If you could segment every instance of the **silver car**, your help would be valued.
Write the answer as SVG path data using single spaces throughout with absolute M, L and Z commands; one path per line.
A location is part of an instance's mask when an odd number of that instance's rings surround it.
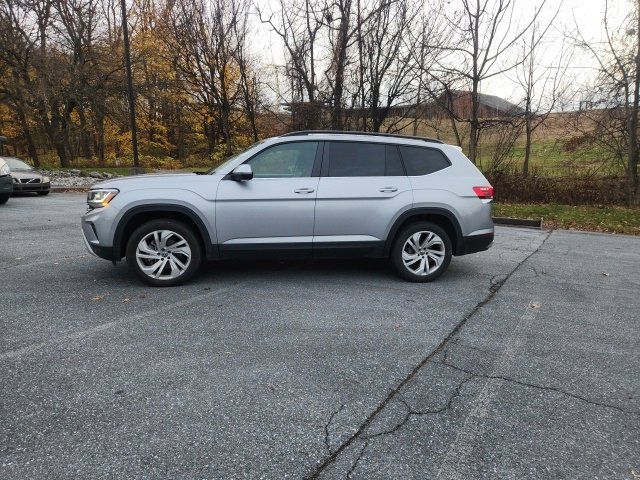
M 300 131 L 261 141 L 205 175 L 188 174 L 148 175 L 112 180 L 95 185 L 88 194 L 89 209 L 80 222 L 89 252 L 115 263 L 125 257 L 129 265 L 147 285 L 169 286 L 182 284 L 194 275 L 204 260 L 276 256 L 315 257 L 359 256 L 388 258 L 399 275 L 408 281 L 423 282 L 434 280 L 446 270 L 452 257 L 486 250 L 493 241 L 494 228 L 491 216 L 493 187 L 459 148 L 431 139 L 384 134 L 349 132 Z

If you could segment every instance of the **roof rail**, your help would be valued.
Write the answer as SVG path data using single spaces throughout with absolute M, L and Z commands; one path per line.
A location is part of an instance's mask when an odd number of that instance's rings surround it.
M 411 136 L 405 135 L 385 133 L 373 132 L 349 131 L 319 130 L 304 130 L 300 131 L 296 131 L 287 133 L 279 136 L 283 137 L 300 136 L 315 134 L 347 135 L 368 136 L 375 136 L 396 138 L 418 140 L 424 141 L 426 142 L 443 144 L 444 142 L 440 140 L 426 137 Z

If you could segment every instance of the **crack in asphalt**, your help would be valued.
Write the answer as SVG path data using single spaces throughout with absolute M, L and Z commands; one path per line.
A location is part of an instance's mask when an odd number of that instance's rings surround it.
M 333 463 L 341 453 L 355 441 L 361 439 L 367 440 L 364 436 L 366 430 L 377 416 L 399 395 L 404 386 L 408 384 L 426 364 L 430 363 L 433 357 L 443 351 L 448 344 L 474 315 L 495 297 L 502 287 L 511 277 L 527 260 L 540 251 L 554 231 L 550 230 L 539 245 L 529 254 L 516 264 L 514 268 L 505 275 L 503 274 L 494 275 L 490 280 L 489 293 L 466 314 L 431 352 L 418 363 L 390 392 L 366 418 L 354 433 L 345 440 L 323 460 L 304 478 L 308 480 L 317 479 L 327 467 Z M 358 462 L 364 452 L 364 448 L 357 460 Z
M 640 416 L 640 411 L 628 410 L 616 405 L 599 402 L 565 390 L 557 387 L 536 384 L 500 375 L 490 375 L 480 373 L 460 367 L 448 362 L 447 359 L 439 362 L 431 362 L 441 364 L 458 371 L 462 372 L 471 376 L 493 380 L 499 380 L 525 387 L 558 393 L 569 397 L 592 405 L 616 410 L 622 413 Z
M 363 436 L 362 438 L 368 441 L 376 438 L 394 433 L 404 426 L 411 416 L 434 415 L 444 413 L 450 409 L 454 400 L 460 396 L 462 389 L 467 382 L 474 378 L 474 376 L 468 373 L 465 378 L 462 379 L 454 389 L 452 393 L 444 404 L 437 408 L 426 410 L 415 410 L 403 397 L 401 392 L 397 392 L 399 397 L 398 402 L 404 406 L 406 412 L 402 420 L 396 424 L 393 428 L 373 434 Z
M 367 448 L 368 448 L 369 442 L 368 440 L 364 440 L 363 445 L 358 455 L 348 471 L 347 472 L 346 479 L 350 479 L 352 474 L 354 473 Z
M 426 410 L 415 410 L 403 397 L 401 392 L 398 392 L 398 401 L 405 409 L 405 414 L 400 422 L 397 423 L 393 428 L 389 429 L 369 435 L 365 435 L 360 439 L 363 443 L 362 447 L 347 473 L 346 478 L 350 479 L 360 461 L 364 455 L 371 441 L 379 437 L 389 435 L 394 433 L 402 428 L 412 416 L 435 415 L 441 414 L 447 412 L 452 406 L 454 400 L 460 396 L 462 389 L 466 383 L 475 378 L 472 374 L 468 374 L 457 384 L 452 393 L 444 404 L 437 408 Z
M 332 413 L 329 419 L 324 428 L 325 432 L 325 437 L 324 442 L 327 450 L 331 455 L 332 451 L 330 444 L 330 434 L 329 429 L 334 418 L 345 408 L 345 404 L 342 404 L 339 408 Z

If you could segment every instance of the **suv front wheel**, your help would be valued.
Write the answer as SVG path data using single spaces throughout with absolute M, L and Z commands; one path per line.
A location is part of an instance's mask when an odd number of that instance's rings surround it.
M 134 231 L 127 242 L 126 255 L 127 263 L 145 283 L 154 286 L 173 286 L 182 284 L 191 278 L 197 271 L 202 261 L 202 256 L 200 243 L 191 228 L 180 222 L 172 220 L 152 220 L 142 225 Z
M 452 246 L 450 238 L 442 228 L 430 222 L 417 222 L 403 229 L 397 236 L 391 251 L 391 261 L 398 274 L 404 279 L 415 282 L 428 282 L 436 279 L 446 270 L 450 262 L 452 254 Z

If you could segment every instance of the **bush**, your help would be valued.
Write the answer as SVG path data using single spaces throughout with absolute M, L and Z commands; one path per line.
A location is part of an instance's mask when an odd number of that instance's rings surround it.
M 550 203 L 570 205 L 626 205 L 625 191 L 626 185 L 625 178 L 614 176 L 600 177 L 596 176 L 582 177 L 548 177 L 535 174 L 527 176 L 518 173 L 508 172 L 488 172 L 487 177 L 495 189 L 495 199 L 499 202 L 534 203 Z

